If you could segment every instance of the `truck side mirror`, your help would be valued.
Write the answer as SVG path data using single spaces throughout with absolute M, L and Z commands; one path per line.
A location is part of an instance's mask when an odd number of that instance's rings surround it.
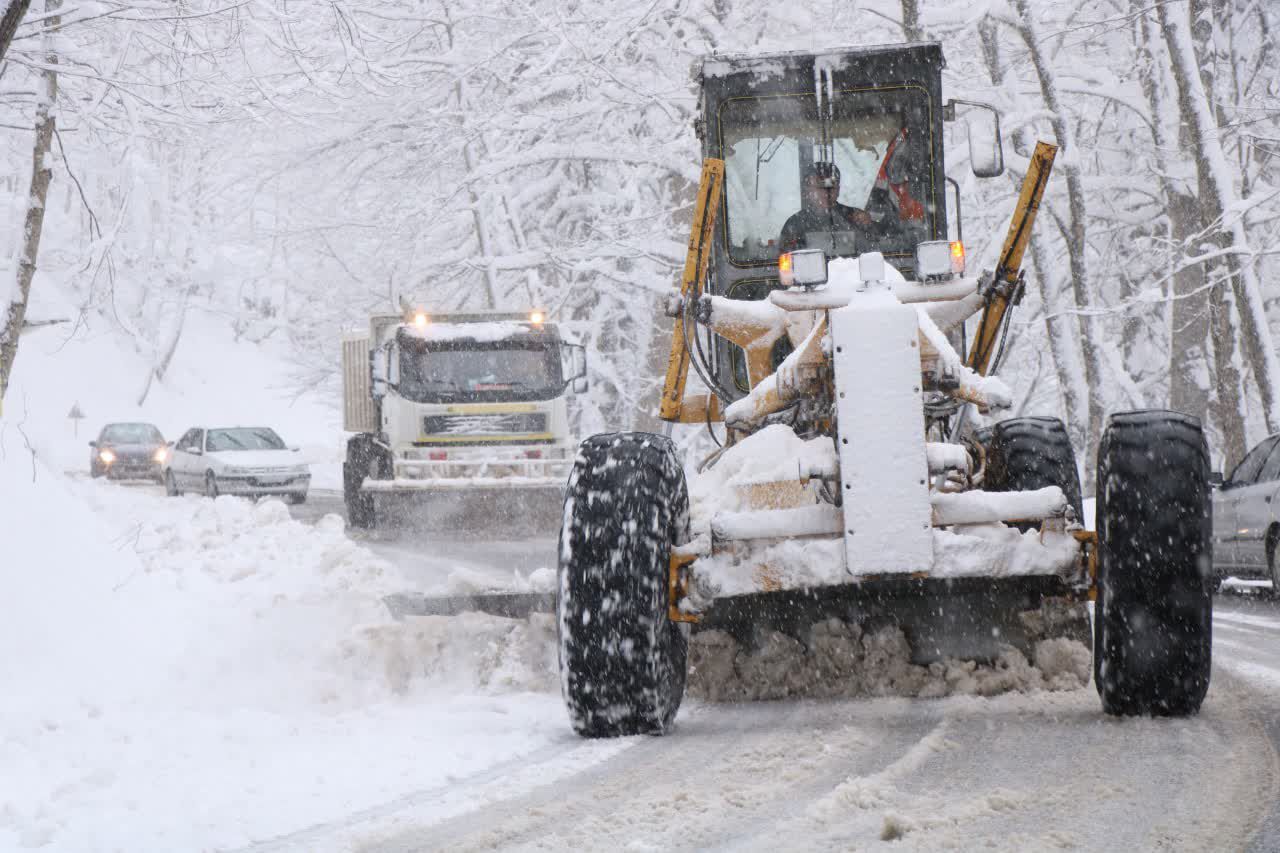
M 97 447 L 97 443 L 98 444 L 96 440 L 92 440 L 88 442 L 88 446 L 93 447 Z
M 371 377 L 370 390 L 371 398 L 380 399 L 386 396 L 389 387 L 393 389 L 398 387 L 399 375 L 399 361 L 395 356 L 396 348 L 387 344 L 371 351 L 369 356 Z
M 386 363 L 382 348 L 375 348 L 369 352 L 370 397 L 377 400 L 385 396 L 387 380 L 385 367 Z
M 966 120 L 971 167 L 974 175 L 980 178 L 992 178 L 1003 174 L 1004 165 L 999 113 L 993 106 L 983 103 L 956 99 L 947 102 L 943 111 L 954 117 L 956 104 L 963 104 L 977 109 L 969 111 Z
M 1208 483 L 1211 487 L 1220 488 L 1224 485 L 1224 476 L 1222 472 L 1218 471 L 1210 472 Z
M 585 347 L 578 344 L 565 344 L 569 348 L 571 371 L 571 382 L 573 393 L 584 393 L 588 390 L 587 367 Z

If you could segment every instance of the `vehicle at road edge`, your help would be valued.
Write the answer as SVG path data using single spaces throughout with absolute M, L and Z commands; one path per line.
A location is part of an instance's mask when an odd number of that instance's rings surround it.
M 1280 558 L 1277 554 L 1277 545 L 1280 541 L 1280 451 L 1280 434 L 1267 437 L 1247 454 L 1215 491 L 1213 497 L 1214 518 L 1212 573 L 1215 584 L 1228 576 L 1270 579 L 1276 589 L 1280 589 Z
M 90 452 L 89 468 L 91 476 L 95 478 L 105 476 L 115 479 L 151 479 L 159 482 L 163 481 L 162 467 L 169 454 L 168 446 L 158 428 L 150 423 L 130 422 L 106 423 L 96 439 L 89 442 Z
M 167 494 L 177 496 L 188 490 L 200 492 L 209 497 L 225 494 L 248 496 L 281 495 L 293 503 L 305 502 L 311 478 L 309 466 L 298 458 L 298 448 L 289 448 L 273 430 L 267 427 L 226 427 L 218 428 L 192 427 L 175 443 L 164 467 L 164 482 Z

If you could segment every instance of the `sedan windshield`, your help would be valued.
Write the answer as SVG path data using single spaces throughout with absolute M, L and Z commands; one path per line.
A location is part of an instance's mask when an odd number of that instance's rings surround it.
M 151 424 L 135 423 L 122 423 L 105 426 L 101 438 L 102 442 L 109 442 L 121 444 L 158 444 L 163 443 L 163 437 L 157 428 Z
M 281 438 L 270 428 L 231 428 L 229 429 L 213 429 L 208 432 L 207 445 L 207 452 L 218 452 L 252 450 L 285 450 L 285 445 Z
M 558 347 L 544 342 L 519 343 L 508 341 L 489 343 L 470 341 L 439 344 L 406 338 L 402 340 L 399 390 L 402 397 L 415 402 L 428 403 L 465 401 L 473 402 L 552 399 L 562 392 L 564 383 Z

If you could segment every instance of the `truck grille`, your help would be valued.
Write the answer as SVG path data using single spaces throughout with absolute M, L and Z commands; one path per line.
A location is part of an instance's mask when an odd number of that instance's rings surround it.
M 547 428 L 547 417 L 545 413 L 495 413 L 491 414 L 462 414 L 432 415 L 424 417 L 424 432 L 429 435 L 474 436 L 485 436 L 499 434 L 515 434 L 544 433 Z

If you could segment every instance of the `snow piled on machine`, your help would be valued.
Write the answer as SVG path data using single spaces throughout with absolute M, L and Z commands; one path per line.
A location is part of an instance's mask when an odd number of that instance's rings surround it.
M 391 621 L 380 596 L 404 585 L 389 565 L 347 537 L 336 515 L 308 525 L 293 519 L 280 501 L 162 497 L 154 490 L 67 479 L 29 453 L 18 430 L 0 426 L 0 526 L 5 532 L 6 598 L 0 605 L 0 674 L 6 689 L 0 730 L 0 849 L 169 851 L 236 847 L 269 839 L 374 807 L 545 747 L 565 735 L 564 710 L 554 691 L 551 621 L 471 619 Z

